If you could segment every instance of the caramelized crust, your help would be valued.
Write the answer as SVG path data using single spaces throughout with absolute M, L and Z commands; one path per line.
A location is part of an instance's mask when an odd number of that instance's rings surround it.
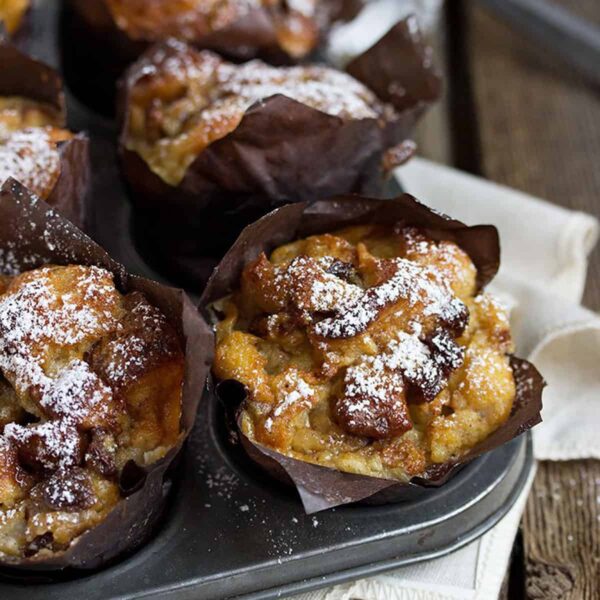
M 231 132 L 237 127 L 248 108 L 255 103 L 276 94 L 282 94 L 318 110 L 345 120 L 394 118 L 395 113 L 391 107 L 383 104 L 363 85 L 344 73 L 322 66 L 272 67 L 258 60 L 236 66 L 207 51 L 199 52 L 184 44 L 172 40 L 138 62 L 138 71 L 143 73 L 132 85 L 129 96 L 128 117 L 125 146 L 140 155 L 154 172 L 170 185 L 176 185 L 182 180 L 189 165 L 207 146 Z
M 74 137 L 70 132 L 60 127 L 61 119 L 57 111 L 52 107 L 20 97 L 0 97 L 0 183 L 12 176 L 41 198 L 46 200 L 52 191 L 60 174 L 60 155 L 58 149 L 58 144 Z
M 452 241 L 433 241 L 414 228 L 365 226 L 312 237 L 277 248 L 269 258 L 263 254 L 244 268 L 239 291 L 214 305 L 222 317 L 217 326 L 217 348 L 213 369 L 219 380 L 236 379 L 246 386 L 249 394 L 241 415 L 242 431 L 252 439 L 292 457 L 349 472 L 401 480 L 425 473 L 429 466 L 460 457 L 508 419 L 516 393 L 508 355 L 513 348 L 506 314 L 490 296 L 477 293 L 475 268 L 468 255 Z
M 95 267 L 73 266 L 47 266 L 6 279 L 0 294 L 0 489 L 0 554 L 27 556 L 64 550 L 74 538 L 102 521 L 119 500 L 118 474 L 130 459 L 147 466 L 165 455 L 179 439 L 184 361 L 179 338 L 162 313 L 137 292 L 123 296 L 115 287 L 110 272 Z
M 19 29 L 26 13 L 30 6 L 30 0 L 0 0 L 0 20 L 4 25 L 8 33 L 12 35 Z
M 301 58 L 313 50 L 317 44 L 319 36 L 318 17 L 319 0 L 304 0 L 300 2 L 292 0 L 171 0 L 167 3 L 163 0 L 105 0 L 113 19 L 118 27 L 134 40 L 159 41 L 171 37 L 202 45 L 203 39 L 212 34 L 217 34 L 234 26 L 246 30 L 245 39 L 250 43 L 254 41 L 258 46 L 264 43 L 265 25 L 273 30 L 277 42 L 288 55 L 294 58 Z M 253 32 L 259 22 L 261 31 Z

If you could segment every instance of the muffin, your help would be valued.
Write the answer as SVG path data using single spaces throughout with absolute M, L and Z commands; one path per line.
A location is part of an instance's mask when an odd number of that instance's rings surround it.
M 14 35 L 21 28 L 26 14 L 30 7 L 30 0 L 0 0 L 0 22 L 5 28 L 9 35 Z
M 310 65 L 276 68 L 257 60 L 240 65 L 233 64 L 208 51 L 199 51 L 179 41 L 170 40 L 149 50 L 128 72 L 122 83 L 120 152 L 122 168 L 135 208 L 136 238 L 144 253 L 157 267 L 191 287 L 200 289 L 205 281 L 203 269 L 207 258 L 219 258 L 235 239 L 243 227 L 281 204 L 351 192 L 381 193 L 389 172 L 411 156 L 415 146 L 409 139 L 411 127 L 438 91 L 430 67 L 398 59 L 394 73 L 385 72 L 391 91 L 383 99 L 353 76 L 324 66 Z M 407 25 L 393 30 L 390 40 L 411 35 Z
M 493 228 L 469 228 L 434 214 L 407 196 L 391 201 L 358 200 L 357 214 L 345 216 L 353 200 L 348 198 L 310 205 L 287 215 L 289 222 L 281 231 L 284 215 L 273 213 L 253 226 L 225 258 L 222 274 L 218 268 L 205 294 L 216 329 L 216 348 L 213 373 L 218 382 L 234 381 L 243 386 L 244 396 L 235 418 L 244 444 L 255 458 L 257 449 L 287 468 L 291 461 L 298 474 L 299 464 L 315 466 L 316 471 L 303 470 L 302 481 L 319 479 L 324 470 L 396 486 L 438 480 L 485 449 L 500 435 L 505 442 L 516 434 L 515 419 L 532 423 L 539 405 L 532 390 L 541 380 L 530 364 L 530 389 L 524 393 L 522 364 L 515 362 L 508 315 L 497 300 L 481 288 L 494 273 L 494 246 L 498 247 Z M 526 395 L 532 406 L 517 417 Z M 285 244 L 290 231 L 313 233 L 294 236 Z M 360 490 L 349 501 L 370 495 Z M 332 227 L 337 215 L 341 228 Z M 217 299 L 217 292 L 231 292 Z
M 11 178 L 0 191 L 0 566 L 45 571 L 69 567 L 91 570 L 140 545 L 155 529 L 166 502 L 172 476 L 167 471 L 191 429 L 205 377 L 203 341 L 210 344 L 210 333 L 198 317 L 197 311 L 182 292 L 129 274 L 86 236 Z
M 180 185 L 189 167 L 206 148 L 236 130 L 250 107 L 272 96 L 281 95 L 322 113 L 339 118 L 345 123 L 368 119 L 380 123 L 382 130 L 386 122 L 397 120 L 398 116 L 392 105 L 380 101 L 369 89 L 347 74 L 324 66 L 271 67 L 258 59 L 238 66 L 209 51 L 198 51 L 172 39 L 134 67 L 135 81 L 130 85 L 126 120 L 127 128 L 123 133 L 122 143 L 127 150 L 138 154 L 153 172 L 171 187 Z
M 65 128 L 66 115 L 62 82 L 56 71 L 21 52 L 4 39 L 0 39 L 0 60 L 2 64 L 0 75 L 0 184 L 10 177 L 14 177 L 29 189 L 78 225 L 83 225 L 88 184 L 88 140 L 84 134 L 75 134 Z
M 184 357 L 180 340 L 160 310 L 150 304 L 142 293 L 121 294 L 115 287 L 112 274 L 100 268 L 70 265 L 41 267 L 4 280 L 0 304 L 0 430 L 0 449 L 2 480 L 0 499 L 0 555 L 21 558 L 62 552 L 80 535 L 102 522 L 121 499 L 118 477 L 130 460 L 144 468 L 164 457 L 179 442 Z

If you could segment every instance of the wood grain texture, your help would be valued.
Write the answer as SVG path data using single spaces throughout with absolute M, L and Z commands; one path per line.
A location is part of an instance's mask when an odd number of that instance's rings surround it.
M 500 23 L 473 2 L 465 1 L 461 3 L 467 60 L 463 67 L 468 71 L 475 114 L 458 115 L 458 126 L 454 127 L 455 147 L 470 143 L 476 151 L 460 155 L 469 157 L 472 163 L 459 165 L 483 174 L 490 179 L 528 192 L 560 205 L 600 215 L 600 91 L 591 88 L 547 53 L 541 53 L 508 27 Z M 541 464 L 527 505 L 522 527 L 524 556 L 521 595 L 515 595 L 537 600 L 563 600 L 596 599 L 600 597 L 600 460 Z M 600 309 L 600 251 L 596 250 L 591 258 L 584 304 L 595 310 Z M 600 22 L 600 2 L 596 0 L 560 0 L 561 4 L 589 19 Z
M 591 88 L 547 53 L 540 53 L 509 27 L 497 21 L 474 2 L 467 2 L 468 41 L 471 81 L 477 113 L 475 117 L 478 125 L 481 169 L 488 178 L 534 194 L 557 204 L 600 215 L 600 169 L 597 164 L 600 153 L 600 91 Z M 592 257 L 584 303 L 595 310 L 600 309 L 600 249 Z M 600 2 L 596 0 L 563 0 L 562 4 L 570 4 L 600 15 Z
M 581 599 L 598 599 L 600 591 L 600 461 L 587 460 L 555 463 L 543 462 L 536 477 L 523 520 L 526 558 L 526 597 L 536 600 Z

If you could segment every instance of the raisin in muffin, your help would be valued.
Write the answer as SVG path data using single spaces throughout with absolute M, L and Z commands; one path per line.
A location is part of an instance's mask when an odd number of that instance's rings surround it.
M 313 236 L 278 247 L 268 258 L 264 253 L 244 268 L 238 290 L 213 305 L 220 318 L 216 326 L 217 342 L 213 371 L 218 380 L 236 379 L 248 389 L 239 413 L 239 426 L 248 439 L 292 458 L 350 473 L 402 481 L 425 474 L 431 467 L 459 459 L 504 424 L 510 416 L 517 390 L 509 356 L 513 349 L 507 314 L 491 296 L 478 290 L 477 269 L 468 254 L 452 241 L 434 241 L 422 229 L 403 227 L 356 226 L 332 233 Z
M 44 103 L 17 96 L 0 97 L 0 184 L 10 177 L 13 177 L 42 199 L 48 199 L 58 180 L 61 172 L 61 160 L 58 144 L 73 138 L 73 134 L 61 126 L 63 118 L 57 109 Z
M 122 140 L 125 148 L 138 154 L 155 174 L 171 186 L 180 185 L 188 168 L 202 151 L 237 128 L 249 107 L 269 97 L 280 94 L 326 114 L 338 117 L 344 121 L 379 120 L 382 126 L 397 117 L 392 106 L 381 102 L 367 87 L 347 74 L 321 66 L 272 67 L 257 59 L 241 65 L 233 64 L 208 51 L 197 51 L 175 40 L 171 40 L 162 47 L 142 58 L 134 68 L 135 78 L 129 88 L 126 124 Z
M 66 550 L 81 534 L 101 523 L 122 498 L 118 476 L 131 461 L 144 468 L 155 463 L 177 444 L 181 435 L 181 405 L 184 359 L 180 338 L 161 312 L 138 291 L 123 295 L 116 289 L 111 273 L 100 268 L 73 265 L 42 267 L 0 280 L 0 558 L 44 557 Z

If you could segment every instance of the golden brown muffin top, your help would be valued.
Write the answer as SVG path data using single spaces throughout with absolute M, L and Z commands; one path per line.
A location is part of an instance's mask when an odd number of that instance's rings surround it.
M 47 199 L 60 175 L 60 155 L 57 147 L 58 143 L 72 138 L 72 133 L 60 127 L 61 118 L 56 109 L 38 102 L 18 97 L 1 97 L 0 102 L 0 183 L 12 176 L 42 199 Z
M 391 106 L 382 104 L 370 90 L 347 74 L 324 66 L 272 67 L 258 60 L 236 65 L 223 60 L 215 54 L 207 51 L 197 51 L 172 39 L 166 46 L 141 59 L 136 70 L 141 74 L 130 89 L 128 112 L 129 129 L 126 133 L 126 147 L 139 153 L 153 171 L 170 184 L 175 185 L 181 181 L 188 166 L 211 143 L 223 137 L 236 128 L 250 105 L 276 94 L 281 94 L 325 113 L 347 120 L 393 118 L 394 112 Z
M 214 306 L 221 316 L 217 329 L 217 349 L 213 369 L 219 380 L 236 379 L 246 386 L 249 393 L 241 414 L 242 431 L 251 439 L 295 458 L 349 472 L 401 480 L 424 473 L 429 466 L 458 458 L 500 426 L 510 415 L 516 391 L 508 354 L 513 349 L 506 314 L 491 297 L 476 290 L 476 269 L 468 255 L 453 242 L 431 240 L 421 231 L 410 227 L 388 228 L 369 225 L 311 237 L 277 248 L 268 259 L 263 253 L 244 269 L 239 290 Z
M 290 56 L 299 58 L 309 53 L 317 45 L 319 33 L 318 8 L 321 0 L 171 0 L 167 2 L 160 0 L 105 0 L 111 14 L 118 27 L 134 39 L 148 41 L 158 41 L 173 37 L 186 41 L 201 43 L 206 36 L 223 31 L 237 24 L 248 27 L 248 17 L 258 10 L 265 11 L 260 29 L 265 27 L 264 18 L 269 19 L 269 26 L 273 28 L 279 44 Z M 258 32 L 258 39 L 265 33 Z
M 6 30 L 9 34 L 14 34 L 20 27 L 22 23 L 24 15 L 30 6 L 30 0 L 0 0 L 0 22 L 4 23 Z
M 156 461 L 178 442 L 180 431 L 183 355 L 178 337 L 163 315 L 138 292 L 123 295 L 115 288 L 111 273 L 96 267 L 72 266 L 48 266 L 3 279 L 0 300 L 0 554 L 20 556 L 64 550 L 73 539 L 102 520 L 119 500 L 118 474 L 130 459 L 143 466 Z

